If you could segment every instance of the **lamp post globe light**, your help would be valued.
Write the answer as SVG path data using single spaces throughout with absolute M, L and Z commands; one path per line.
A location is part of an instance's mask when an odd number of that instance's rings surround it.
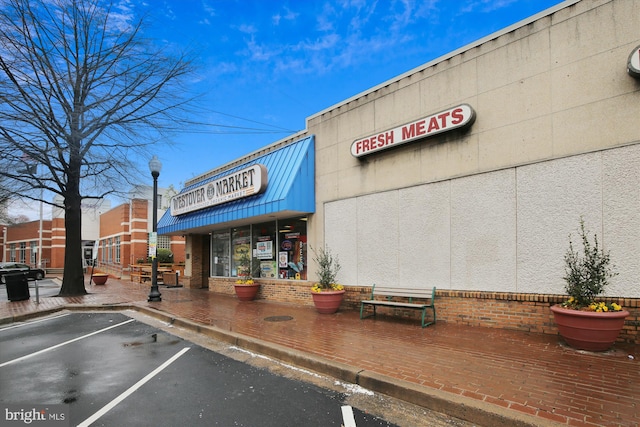
M 153 180 L 152 225 L 152 236 L 154 241 L 149 242 L 151 249 L 151 245 L 157 245 L 157 198 L 158 189 L 157 186 L 157 180 L 159 176 L 162 165 L 155 154 L 149 162 L 149 167 Z M 151 289 L 148 298 L 148 302 L 154 302 L 161 301 L 161 293 L 159 292 L 157 280 L 158 261 L 156 256 L 157 246 L 154 246 L 151 251 L 152 262 Z

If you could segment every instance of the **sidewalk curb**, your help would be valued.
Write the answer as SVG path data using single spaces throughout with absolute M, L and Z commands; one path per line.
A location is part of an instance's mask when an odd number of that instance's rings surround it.
M 464 396 L 423 386 L 326 359 L 262 340 L 212 326 L 207 326 L 146 306 L 127 303 L 122 304 L 96 305 L 87 305 L 69 304 L 41 311 L 0 319 L 0 325 L 28 320 L 66 310 L 73 311 L 120 311 L 131 310 L 139 312 L 176 327 L 183 328 L 232 345 L 322 374 L 343 381 L 355 384 L 377 393 L 381 393 L 434 411 L 442 413 L 484 426 L 499 427 L 550 427 L 564 425 L 536 416 L 522 413 Z

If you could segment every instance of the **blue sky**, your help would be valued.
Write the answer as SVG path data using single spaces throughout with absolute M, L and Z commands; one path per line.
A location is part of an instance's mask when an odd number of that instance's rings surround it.
M 305 118 L 392 78 L 557 4 L 559 0 L 395 0 L 384 1 L 358 0 L 283 1 L 269 0 L 149 0 L 144 3 L 130 0 L 136 12 L 147 10 L 153 19 L 147 34 L 162 42 L 193 50 L 197 57 L 198 73 L 191 86 L 194 93 L 203 94 L 199 102 L 199 122 L 208 123 L 175 137 L 173 147 L 157 146 L 157 153 L 164 166 L 158 183 L 164 187 L 172 184 L 179 190 L 186 180 L 305 128 Z
M 191 51 L 196 59 L 197 72 L 188 83 L 189 93 L 200 96 L 192 119 L 204 125 L 190 127 L 173 137 L 170 144 L 156 144 L 155 151 L 163 165 L 158 185 L 181 190 L 185 181 L 303 129 L 307 117 L 439 57 L 558 4 L 560 0 L 182 0 L 119 0 L 116 11 L 126 20 L 146 14 L 148 19 L 144 34 L 162 46 Z M 9 211 L 24 213 L 34 220 L 38 217 L 38 212 L 18 205 Z M 139 159 L 141 171 L 148 171 L 148 159 Z M 152 184 L 149 174 L 140 177 L 141 184 Z M 123 201 L 111 201 L 114 207 Z

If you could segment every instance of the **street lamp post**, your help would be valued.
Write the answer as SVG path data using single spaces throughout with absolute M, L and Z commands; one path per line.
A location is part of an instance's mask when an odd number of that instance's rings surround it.
M 149 162 L 149 167 L 153 180 L 152 225 L 152 235 L 156 241 L 153 243 L 157 245 L 157 194 L 158 190 L 157 185 L 157 180 L 159 176 L 162 165 L 155 154 Z M 147 300 L 150 302 L 154 302 L 161 301 L 161 294 L 158 289 L 157 278 L 158 262 L 156 254 L 157 249 L 155 248 L 151 253 L 152 259 L 151 290 Z

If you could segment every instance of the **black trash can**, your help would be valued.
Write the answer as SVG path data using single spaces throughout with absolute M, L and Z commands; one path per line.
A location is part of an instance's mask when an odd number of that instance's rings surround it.
M 7 294 L 9 301 L 17 301 L 28 300 L 30 296 L 28 281 L 26 273 L 15 273 L 13 274 L 8 274 L 4 276 L 5 278 Z

